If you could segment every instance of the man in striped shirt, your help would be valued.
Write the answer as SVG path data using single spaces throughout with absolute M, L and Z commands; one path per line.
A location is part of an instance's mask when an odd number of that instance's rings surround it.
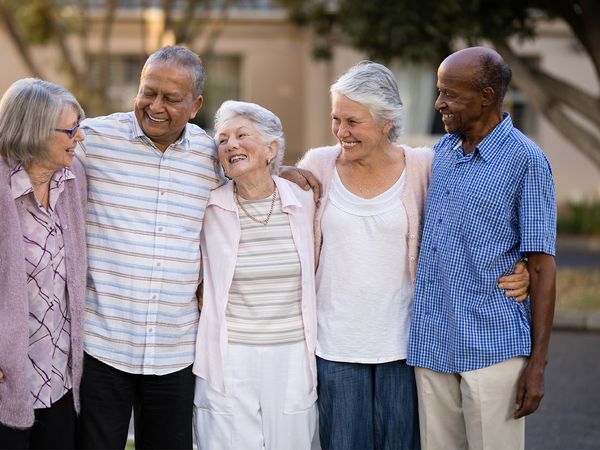
M 78 150 L 78 156 L 86 168 L 89 190 L 87 225 L 89 264 L 85 328 L 85 364 L 81 392 L 82 406 L 78 439 L 80 448 L 124 449 L 132 407 L 134 411 L 136 447 L 141 448 L 192 449 L 191 431 L 194 378 L 191 370 L 199 315 L 195 294 L 201 275 L 199 238 L 209 191 L 223 183 L 214 142 L 201 128 L 188 122 L 202 106 L 203 69 L 201 60 L 195 53 L 180 47 L 165 47 L 150 55 L 143 68 L 133 111 L 85 120 L 81 126 L 87 140 Z
M 426 207 L 415 294 L 414 315 L 410 334 L 408 362 L 416 367 L 422 449 L 448 448 L 520 449 L 524 447 L 524 416 L 537 410 L 544 390 L 544 375 L 555 300 L 555 267 L 556 209 L 554 188 L 550 166 L 541 149 L 512 125 L 510 116 L 502 111 L 502 102 L 511 79 L 511 70 L 497 52 L 483 47 L 473 47 L 456 52 L 444 60 L 438 70 L 438 97 L 434 106 L 440 112 L 447 133 L 434 147 L 435 155 Z M 530 298 L 521 304 L 505 297 L 496 280 L 510 271 L 522 256 L 528 256 L 531 277 Z

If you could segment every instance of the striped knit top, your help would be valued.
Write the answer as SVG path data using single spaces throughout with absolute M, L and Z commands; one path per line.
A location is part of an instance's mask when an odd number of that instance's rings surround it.
M 288 215 L 282 211 L 280 197 L 276 196 L 273 211 L 267 225 L 255 222 L 239 207 L 239 212 L 241 231 L 237 260 L 229 293 L 226 315 L 229 342 L 250 345 L 271 345 L 298 342 L 304 340 L 304 332 L 301 307 L 301 270 L 299 257 L 292 236 Z M 271 208 L 272 196 L 259 200 L 247 200 L 239 198 L 245 210 L 257 219 L 265 219 Z

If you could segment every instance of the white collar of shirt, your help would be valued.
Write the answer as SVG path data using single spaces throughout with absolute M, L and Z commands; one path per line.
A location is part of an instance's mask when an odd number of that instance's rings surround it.
M 11 192 L 14 199 L 27 195 L 33 191 L 33 187 L 29 176 L 21 163 L 19 163 L 11 167 L 10 176 L 10 180 Z M 69 168 L 65 167 L 57 170 L 53 175 L 51 181 L 51 189 L 58 189 L 61 193 L 65 181 L 67 180 L 76 178 L 73 172 Z
M 233 188 L 234 184 L 232 180 L 229 180 L 225 185 L 217 189 L 212 192 L 208 204 L 208 206 L 214 205 L 226 210 L 233 211 L 237 211 L 237 206 L 234 199 Z M 282 210 L 288 212 L 295 207 L 301 208 L 302 205 L 292 190 L 292 187 L 283 179 L 277 176 L 272 176 L 279 192 L 279 196 L 281 200 Z

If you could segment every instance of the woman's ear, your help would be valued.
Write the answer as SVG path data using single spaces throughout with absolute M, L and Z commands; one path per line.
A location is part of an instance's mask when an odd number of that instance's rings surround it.
M 275 140 L 268 144 L 267 145 L 266 155 L 267 157 L 267 161 L 271 162 L 277 155 L 280 149 L 280 144 L 278 140 Z

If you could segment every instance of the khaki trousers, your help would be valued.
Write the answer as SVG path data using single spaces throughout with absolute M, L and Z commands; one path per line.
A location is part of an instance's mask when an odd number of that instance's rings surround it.
M 517 380 L 528 360 L 524 357 L 516 357 L 488 367 L 461 373 L 442 373 L 422 368 L 416 368 L 415 373 L 418 395 L 421 444 L 423 450 L 483 449 L 490 450 L 524 450 L 524 418 L 516 420 L 513 417 L 516 401 Z

